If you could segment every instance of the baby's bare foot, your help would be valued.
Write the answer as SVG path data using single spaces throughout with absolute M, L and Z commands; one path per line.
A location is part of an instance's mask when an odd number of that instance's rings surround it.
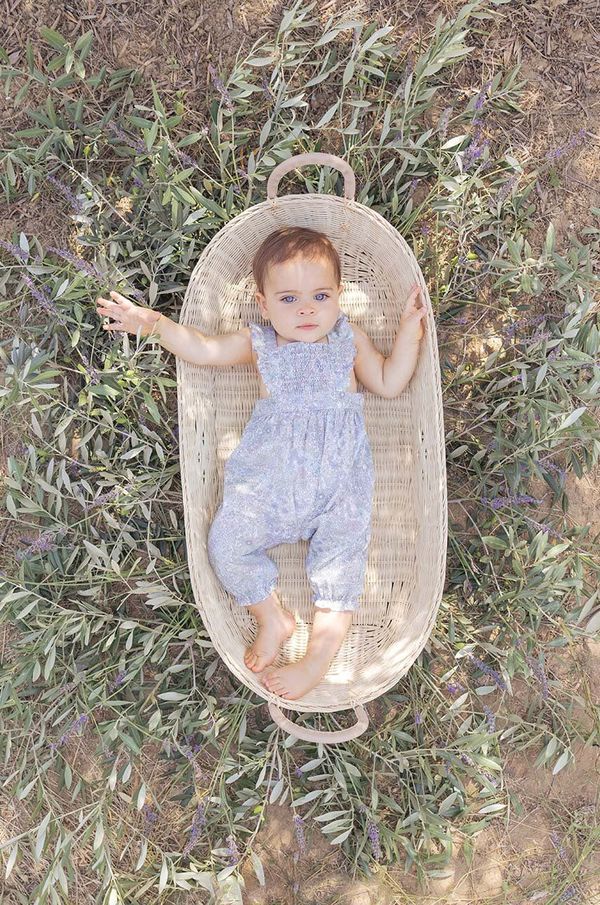
M 283 642 L 294 633 L 296 625 L 294 617 L 282 607 L 274 591 L 270 597 L 258 604 L 253 605 L 248 608 L 258 623 L 258 632 L 255 641 L 248 648 L 244 656 L 244 661 L 247 667 L 255 672 L 260 672 L 274 661 Z
M 261 677 L 262 684 L 274 693 L 291 700 L 300 698 L 317 685 L 327 672 L 330 664 L 339 649 L 352 621 L 352 613 L 318 610 L 315 614 L 312 633 L 305 656 L 299 661 L 284 667 L 266 669 Z
M 272 668 L 266 669 L 261 677 L 261 681 L 270 691 L 290 700 L 294 700 L 301 697 L 317 685 L 326 673 L 330 662 L 330 658 L 323 658 L 319 659 L 306 655 L 300 661 L 281 668 Z

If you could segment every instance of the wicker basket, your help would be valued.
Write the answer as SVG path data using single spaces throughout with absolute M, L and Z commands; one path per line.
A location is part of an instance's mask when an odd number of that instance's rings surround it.
M 284 224 L 308 226 L 326 232 L 340 254 L 343 288 L 339 305 L 350 320 L 363 328 L 383 354 L 390 355 L 410 286 L 418 280 L 427 310 L 427 323 L 417 366 L 409 385 L 399 397 L 390 400 L 365 391 L 365 420 L 375 467 L 372 530 L 363 596 L 349 631 L 324 680 L 301 699 L 291 701 L 269 691 L 243 661 L 245 650 L 255 637 L 256 625 L 247 607 L 239 607 L 218 582 L 207 557 L 207 533 L 222 499 L 224 463 L 237 445 L 259 393 L 258 375 L 252 366 L 202 367 L 177 358 L 177 376 L 181 463 L 187 549 L 195 601 L 217 651 L 230 670 L 251 689 L 268 701 L 274 721 L 298 738 L 333 743 L 353 738 L 365 731 L 369 721 L 364 705 L 394 686 L 409 669 L 425 645 L 437 613 L 444 585 L 447 532 L 447 504 L 442 399 L 437 345 L 430 299 L 419 266 L 407 243 L 382 216 L 354 200 L 355 181 L 352 169 L 343 159 L 322 152 L 294 156 L 275 167 L 267 182 L 267 201 L 251 207 L 226 224 L 202 251 L 187 288 L 179 321 L 210 335 L 230 332 L 262 319 L 255 298 L 251 259 L 266 235 Z M 273 665 L 293 663 L 305 654 L 313 615 L 310 587 L 304 566 L 309 541 L 280 545 L 268 551 L 280 570 L 278 590 L 282 605 L 296 616 L 297 627 Z M 314 193 L 277 196 L 278 181 L 287 171 L 309 164 L 322 164 L 341 170 L 345 184 L 344 197 Z M 284 717 L 280 708 L 302 712 L 356 710 L 357 722 L 348 729 L 328 733 L 311 730 Z

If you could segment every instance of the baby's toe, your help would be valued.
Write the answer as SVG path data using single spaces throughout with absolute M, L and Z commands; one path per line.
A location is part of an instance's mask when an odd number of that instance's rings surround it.
M 265 670 L 262 676 L 262 681 L 265 686 L 270 690 L 274 691 L 278 680 L 276 675 L 273 671 Z

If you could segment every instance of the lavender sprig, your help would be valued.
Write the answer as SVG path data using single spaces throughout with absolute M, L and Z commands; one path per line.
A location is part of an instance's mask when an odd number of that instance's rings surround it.
M 495 684 L 502 690 L 508 689 L 506 683 L 499 673 L 483 661 L 476 657 L 470 652 L 467 655 L 471 662 L 492 679 Z
M 19 246 L 1 239 L 0 240 L 0 247 L 3 247 L 17 258 L 24 261 L 28 259 L 28 253 Z
M 492 709 L 488 705 L 484 704 L 483 708 L 486 719 L 487 725 L 487 730 L 490 734 L 495 732 L 496 726 L 496 715 Z
M 82 213 L 84 209 L 84 206 L 81 199 L 75 196 L 71 190 L 62 182 L 57 178 L 49 174 L 46 178 L 52 184 L 65 196 L 77 213 Z
M 542 699 L 547 700 L 549 696 L 549 691 L 548 680 L 544 670 L 540 662 L 526 653 L 525 658 L 541 686 L 542 692 Z
M 229 864 L 232 865 L 237 864 L 240 859 L 240 855 L 237 849 L 236 842 L 234 837 L 231 833 L 227 838 L 228 846 Z
M 65 734 L 61 736 L 58 742 L 51 743 L 49 747 L 52 751 L 56 751 L 58 747 L 62 747 L 73 735 L 89 721 L 89 717 L 83 713 L 75 720 Z
M 182 854 L 187 856 L 196 843 L 201 831 L 206 825 L 205 807 L 203 802 L 199 802 L 196 808 L 192 823 L 191 834 Z
M 299 855 L 301 856 L 306 853 L 306 843 L 304 825 L 304 819 L 299 815 L 294 815 L 294 821 L 296 837 L 299 847 Z
M 372 847 L 374 859 L 378 861 L 382 858 L 382 851 L 380 845 L 380 837 L 378 828 L 375 822 L 369 817 L 368 828 L 368 836 Z
M 71 262 L 77 269 L 88 276 L 93 277 L 105 285 L 108 273 L 100 271 L 97 267 L 74 254 L 66 249 L 60 249 L 55 247 L 49 246 L 48 251 L 54 253 L 60 257 Z
M 233 100 L 219 76 L 215 68 L 212 63 L 209 63 L 208 68 L 212 81 L 224 100 L 228 112 L 233 113 L 235 108 L 234 107 Z
M 576 134 L 564 145 L 549 151 L 545 155 L 547 160 L 557 160 L 570 150 L 576 147 L 586 140 L 586 131 L 584 128 L 580 128 Z

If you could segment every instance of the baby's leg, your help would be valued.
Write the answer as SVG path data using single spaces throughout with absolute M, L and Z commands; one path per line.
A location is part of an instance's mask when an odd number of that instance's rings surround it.
M 259 672 L 273 662 L 282 643 L 293 634 L 295 627 L 295 618 L 282 608 L 274 589 L 278 574 L 275 562 L 266 553 L 264 549 L 275 545 L 273 540 L 264 532 L 256 506 L 252 514 L 242 513 L 234 505 L 222 506 L 209 529 L 207 547 L 209 560 L 221 584 L 235 599 L 239 605 L 247 607 L 259 626 L 257 636 L 244 655 L 245 665 L 254 672 Z
M 359 597 L 363 589 L 370 536 L 370 505 L 368 496 L 360 506 L 353 497 L 346 497 L 339 506 L 328 509 L 316 518 L 316 528 L 311 535 L 306 565 L 316 607 L 311 636 L 305 656 L 298 662 L 282 668 L 266 670 L 262 680 L 268 689 L 293 700 L 303 696 L 321 681 L 342 644 L 352 622 L 352 615 L 359 605 Z

